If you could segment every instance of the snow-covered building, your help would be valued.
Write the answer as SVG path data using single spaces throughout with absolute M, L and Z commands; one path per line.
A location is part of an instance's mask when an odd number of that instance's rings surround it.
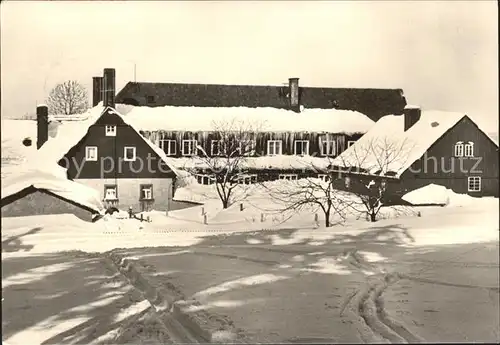
M 403 116 L 392 115 L 383 117 L 359 140 L 331 162 L 330 168 L 336 169 L 364 182 L 373 179 L 386 181 L 388 189 L 386 193 L 395 199 L 409 192 L 430 184 L 443 186 L 457 193 L 475 196 L 499 196 L 499 148 L 497 143 L 466 114 L 440 111 L 423 111 L 418 107 L 407 106 Z
M 40 149 L 36 153 L 36 159 L 57 163 L 66 170 L 67 178 L 97 190 L 106 207 L 132 208 L 134 212 L 153 209 L 166 210 L 171 208 L 174 188 L 178 176 L 175 168 L 170 164 L 164 152 L 145 138 L 114 109 L 113 99 L 114 95 L 104 98 L 103 105 L 94 107 L 74 121 L 63 121 L 52 116 L 48 117 L 46 105 L 37 108 L 38 133 Z M 49 121 L 53 123 L 60 123 L 53 138 L 46 135 Z M 108 83 L 114 85 L 114 77 L 112 73 Z M 108 69 L 104 71 L 106 75 L 110 74 Z
M 73 214 L 79 218 L 86 221 L 96 221 L 104 212 L 104 207 L 97 192 L 93 189 L 82 184 L 67 179 L 65 175 L 57 172 L 60 167 L 53 163 L 52 171 L 46 167 L 39 169 L 34 168 L 29 170 L 24 170 L 2 181 L 1 200 L 1 217 L 15 217 L 39 215 L 60 214 Z
M 244 169 L 247 177 L 241 181 L 253 182 L 258 180 L 291 179 L 318 175 L 316 167 L 327 166 L 329 160 L 337 156 L 369 130 L 380 117 L 387 114 L 402 113 L 406 102 L 401 89 L 364 89 L 301 87 L 298 78 L 290 78 L 287 86 L 226 85 L 204 84 L 152 83 L 129 82 L 115 97 L 116 108 L 128 122 L 138 129 L 143 136 L 158 146 L 178 169 L 196 170 L 199 183 L 211 183 L 213 179 L 210 170 L 203 161 L 206 157 L 224 157 L 221 147 L 227 145 L 221 137 L 225 127 L 231 132 L 238 132 L 239 136 L 233 134 L 233 141 L 245 142 L 245 148 L 238 150 L 246 158 L 238 167 Z M 94 77 L 93 103 L 98 104 L 102 97 L 114 97 L 110 92 L 115 86 L 108 83 L 114 81 L 114 69 L 111 77 Z M 241 132 L 245 132 L 243 141 Z

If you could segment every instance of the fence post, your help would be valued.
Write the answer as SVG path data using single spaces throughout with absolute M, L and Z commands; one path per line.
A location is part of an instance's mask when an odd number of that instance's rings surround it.
M 240 211 L 243 211 L 243 203 L 240 203 Z
M 265 214 L 261 213 L 261 217 L 259 218 L 261 218 L 261 222 L 264 222 L 264 215 Z
M 207 215 L 205 214 L 202 216 L 204 217 L 203 222 L 206 226 L 207 223 Z
M 202 210 L 201 213 L 203 215 L 205 215 L 205 211 L 203 206 L 201 209 Z
M 144 219 L 143 218 L 143 213 L 141 213 L 140 217 L 141 223 Z
M 314 222 L 317 223 L 318 223 L 318 218 L 319 220 L 318 216 L 317 212 L 316 214 L 315 212 L 314 218 Z
M 166 209 L 165 214 L 167 217 L 168 215 L 168 209 Z

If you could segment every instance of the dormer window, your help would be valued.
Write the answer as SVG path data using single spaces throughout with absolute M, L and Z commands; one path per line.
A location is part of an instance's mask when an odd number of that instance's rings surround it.
M 116 136 L 116 129 L 117 131 L 116 125 L 106 125 L 105 128 L 105 132 L 106 136 Z
M 464 156 L 467 157 L 474 157 L 474 143 L 472 142 L 468 142 L 468 143 L 464 145 Z
M 454 156 L 457 157 L 463 157 L 464 155 L 464 146 L 463 142 L 460 141 L 455 144 L 454 151 Z

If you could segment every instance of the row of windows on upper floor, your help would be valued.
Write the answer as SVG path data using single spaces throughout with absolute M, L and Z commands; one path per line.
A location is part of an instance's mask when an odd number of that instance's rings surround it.
M 256 140 L 245 140 L 237 145 L 233 145 L 223 140 L 211 140 L 210 145 L 210 151 L 205 153 L 212 156 L 232 156 L 236 154 L 251 156 L 255 154 Z M 194 156 L 198 154 L 198 141 L 193 139 L 182 140 L 180 151 L 181 155 L 186 156 Z M 331 140 L 329 141 L 322 141 L 320 148 L 320 155 L 325 156 L 336 156 L 339 152 L 336 141 Z M 167 156 L 177 155 L 177 141 L 169 139 L 161 139 L 158 146 L 164 151 Z M 281 155 L 283 152 L 283 144 L 282 140 L 267 140 L 267 155 Z M 309 155 L 309 140 L 294 140 L 294 155 Z M 356 141 L 348 141 L 348 147 L 352 145 Z
M 250 156 L 255 154 L 256 140 L 243 140 L 237 145 L 233 145 L 235 153 L 231 152 L 233 148 L 228 146 L 230 142 L 222 140 L 212 140 L 210 144 L 210 151 L 206 153 L 212 156 L 234 155 L 236 153 Z M 182 140 L 180 153 L 184 156 L 193 156 L 198 154 L 198 145 L 197 140 L 193 139 Z M 336 156 L 339 152 L 336 141 L 332 140 L 324 140 L 320 146 L 320 155 L 325 156 Z M 177 141 L 169 139 L 160 139 L 158 143 L 160 148 L 164 151 L 167 156 L 177 155 Z M 294 140 L 294 155 L 309 155 L 309 140 Z M 267 155 L 282 155 L 282 140 L 268 140 L 267 145 Z M 116 136 L 117 130 L 117 126 L 113 125 L 105 125 L 105 132 L 106 136 Z M 348 141 L 348 148 L 356 141 Z M 97 154 L 96 149 L 91 149 Z
M 225 156 L 223 155 L 235 156 L 231 150 L 224 146 L 224 142 L 217 140 L 211 140 L 210 156 Z M 199 149 L 196 140 L 182 140 L 182 145 L 181 152 L 183 156 L 193 156 L 197 155 Z M 320 147 L 320 154 L 323 156 L 335 156 L 337 153 L 336 141 L 324 141 Z M 282 155 L 282 140 L 269 140 L 267 143 L 267 155 Z M 309 155 L 309 141 L 303 140 L 296 140 L 294 143 L 294 155 Z M 177 155 L 176 147 L 177 143 L 173 140 L 160 140 L 160 148 L 168 155 Z M 251 155 L 255 154 L 255 142 L 244 143 L 240 143 L 235 149 L 236 153 L 246 155 Z M 85 149 L 85 156 L 87 161 L 97 161 L 98 157 L 98 146 L 87 146 Z M 136 161 L 136 147 L 126 146 L 123 155 L 125 161 Z M 349 147 L 355 141 L 349 141 Z

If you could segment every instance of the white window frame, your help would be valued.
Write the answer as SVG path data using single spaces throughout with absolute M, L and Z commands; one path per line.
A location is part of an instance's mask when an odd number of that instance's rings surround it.
M 176 148 L 177 144 L 176 140 L 168 139 L 160 139 L 159 142 L 159 146 L 165 153 L 168 156 L 176 155 Z M 167 150 L 164 149 L 167 148 Z
M 117 130 L 117 126 L 115 125 L 105 125 L 105 135 L 108 136 L 116 136 Z
M 468 187 L 468 192 L 480 192 L 481 190 L 482 184 L 481 177 L 479 176 L 469 176 L 467 181 Z
M 457 142 L 454 146 L 454 156 L 457 157 L 463 157 L 464 155 L 464 147 L 463 142 Z
M 354 144 L 355 144 L 356 141 L 354 140 L 348 140 L 347 144 L 349 144 L 347 146 L 348 148 Z
M 137 158 L 136 151 L 136 147 L 129 146 L 125 146 L 124 149 L 123 155 L 124 157 L 124 161 L 135 161 Z M 127 152 L 128 150 L 132 150 L 133 154 L 133 158 L 127 158 Z
M 240 142 L 240 144 L 239 148 L 240 154 L 242 154 L 245 156 L 251 156 L 255 155 L 256 147 L 256 141 L 255 139 L 251 139 L 244 142 Z M 244 146 L 249 146 L 249 148 L 248 149 L 244 149 Z
M 468 142 L 468 143 L 464 145 L 464 156 L 467 157 L 474 157 L 474 143 L 472 142 Z
M 246 185 L 253 184 L 257 183 L 257 174 L 245 174 L 247 175 L 242 175 L 237 178 L 237 182 L 240 184 L 244 184 Z M 248 180 L 248 184 L 247 182 Z
M 228 150 L 227 149 L 227 142 L 226 142 L 222 140 L 211 140 L 210 145 L 210 155 L 213 156 L 225 156 Z M 214 153 L 214 148 L 217 147 L 217 153 Z M 231 154 L 231 152 L 228 153 Z
M 267 143 L 267 153 L 269 156 L 282 155 L 282 140 L 268 140 Z M 275 144 L 274 147 L 272 154 L 270 149 L 271 148 L 271 144 Z M 279 143 L 279 150 L 276 150 L 276 144 Z M 277 151 L 279 152 L 276 152 Z
M 104 187 L 104 198 L 102 198 L 106 201 L 113 201 L 118 200 L 118 198 L 117 185 L 109 185 Z M 106 192 L 109 190 L 114 190 L 114 198 L 112 197 L 108 197 L 108 193 Z
M 294 155 L 298 155 L 303 156 L 309 155 L 309 140 L 295 140 L 294 143 Z M 303 143 L 307 144 L 305 146 L 305 150 L 301 150 L 306 152 L 304 153 L 297 153 L 297 144 L 301 144 L 301 148 L 304 149 Z
M 279 174 L 279 180 L 287 180 L 291 181 L 298 180 L 298 174 Z
M 184 139 L 183 141 L 182 139 L 182 144 L 181 151 L 183 156 L 195 156 L 197 153 L 197 140 L 195 139 Z M 185 143 L 190 143 L 189 147 L 191 152 L 185 152 L 184 147 L 185 149 Z
M 140 200 L 153 200 L 153 185 L 141 185 L 140 190 Z M 143 197 L 143 195 L 144 194 L 142 193 L 146 191 L 150 192 L 149 193 L 149 197 Z M 147 193 L 143 193 L 145 194 L 147 194 Z
M 337 151 L 336 148 L 336 141 L 334 140 L 324 140 L 323 142 L 322 140 L 320 147 L 320 151 L 322 156 L 335 156 Z M 332 153 L 325 153 L 325 146 L 328 148 L 333 148 Z
M 98 147 L 96 146 L 86 146 L 85 149 L 85 160 L 88 161 L 97 161 L 98 159 Z M 95 156 L 90 154 L 91 150 L 95 150 Z
M 198 184 L 207 185 L 211 185 L 215 183 L 215 178 L 216 177 L 205 174 L 196 174 L 195 176 L 197 180 Z M 208 183 L 203 183 L 206 182 Z
M 318 178 L 324 182 L 329 182 L 330 176 L 327 174 L 318 174 Z

